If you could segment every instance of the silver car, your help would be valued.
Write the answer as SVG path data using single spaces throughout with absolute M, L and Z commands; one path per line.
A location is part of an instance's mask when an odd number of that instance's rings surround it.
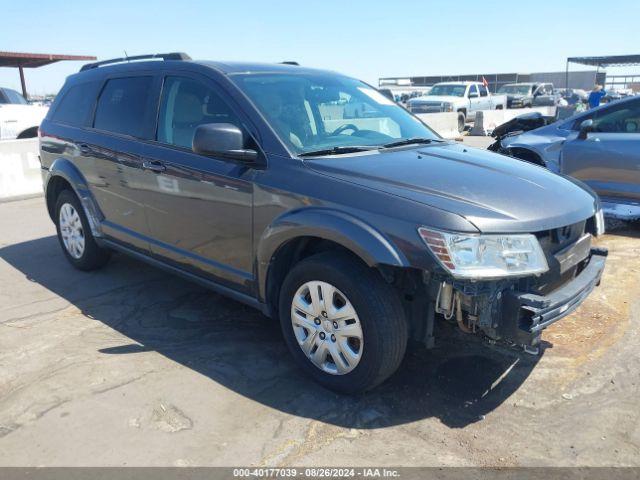
M 579 179 L 596 191 L 601 198 L 605 215 L 625 220 L 640 219 L 640 97 L 631 97 L 626 99 L 592 109 L 556 123 L 524 133 L 503 138 L 501 153 L 539 164 L 553 171 Z

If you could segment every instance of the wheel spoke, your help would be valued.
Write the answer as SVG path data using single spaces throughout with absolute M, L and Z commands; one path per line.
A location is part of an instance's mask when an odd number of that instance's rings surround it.
M 351 363 L 357 362 L 362 352 L 354 352 L 354 351 L 345 339 L 342 339 L 337 342 L 337 347 L 343 354 L 347 359 Z
M 358 323 L 354 323 L 350 324 L 345 324 L 340 326 L 335 332 L 336 336 L 347 338 L 355 338 L 362 339 L 362 329 Z
M 356 313 L 354 309 L 351 304 L 347 302 L 346 304 L 339 308 L 335 308 L 333 304 L 329 313 L 329 318 L 336 321 L 340 322 L 346 320 L 353 319 L 356 317 Z
M 316 331 L 318 327 L 314 322 L 312 318 L 305 317 L 296 312 L 292 312 L 292 321 L 294 325 L 312 331 Z
M 333 309 L 333 300 L 334 294 L 336 290 L 334 286 L 324 282 L 320 282 L 320 286 L 322 293 L 322 308 L 327 314 L 332 307 Z
M 324 310 L 323 300 L 320 297 L 320 291 L 321 289 L 320 282 L 309 282 L 309 290 L 312 301 L 312 305 L 315 313 L 319 315 L 322 310 Z
M 311 330 L 306 338 L 300 345 L 300 346 L 305 354 L 306 354 L 309 358 L 312 347 L 315 345 L 317 332 L 315 330 Z
M 318 316 L 318 312 L 315 311 L 313 303 L 307 303 L 303 295 L 297 293 L 294 297 L 293 303 L 293 307 L 297 310 L 301 311 L 303 313 L 308 317 L 314 318 Z
M 311 360 L 317 365 L 322 368 L 323 364 L 324 364 L 326 359 L 326 355 L 328 350 L 326 341 L 320 340 L 317 336 L 316 342 L 317 348 L 313 354 L 311 354 Z
M 342 357 L 340 348 L 334 343 L 330 346 L 329 350 L 334 363 L 339 374 L 343 374 L 347 373 L 350 369 L 350 364 Z

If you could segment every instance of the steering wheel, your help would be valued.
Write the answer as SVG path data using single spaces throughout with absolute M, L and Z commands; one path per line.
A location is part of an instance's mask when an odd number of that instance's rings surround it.
M 359 129 L 356 125 L 352 124 L 346 124 L 339 127 L 330 134 L 330 136 L 338 135 L 347 130 L 353 130 L 355 134 L 355 132 L 359 131 Z

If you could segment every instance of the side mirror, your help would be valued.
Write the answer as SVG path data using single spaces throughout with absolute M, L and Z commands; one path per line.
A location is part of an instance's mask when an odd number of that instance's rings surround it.
M 248 162 L 254 162 L 258 157 L 257 151 L 244 148 L 244 136 L 240 128 L 232 124 L 226 123 L 211 123 L 201 125 L 196 128 L 192 144 L 192 148 L 194 152 L 202 155 L 212 156 L 216 156 Z
M 470 98 L 478 98 L 478 96 L 479 96 L 477 92 L 470 92 L 468 96 Z
M 593 120 L 591 119 L 585 119 L 580 125 L 580 130 L 578 136 L 579 139 L 583 140 L 587 139 L 588 135 L 588 133 L 593 131 Z

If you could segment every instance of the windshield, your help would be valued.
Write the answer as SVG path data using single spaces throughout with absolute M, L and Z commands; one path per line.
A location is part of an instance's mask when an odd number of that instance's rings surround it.
M 450 96 L 463 97 L 466 90 L 466 85 L 450 84 L 436 84 L 430 91 L 427 95 L 430 96 Z
M 505 94 L 513 94 L 528 95 L 532 87 L 528 85 L 505 85 L 499 88 L 498 93 Z
M 17 92 L 13 90 L 4 88 L 6 89 L 3 89 L 4 93 L 8 99 L 9 103 L 16 104 L 27 104 L 27 102 L 22 95 L 21 95 Z
M 299 154 L 324 149 L 363 146 L 377 147 L 403 139 L 416 138 L 439 139 L 440 137 L 415 117 L 373 88 L 357 80 L 336 75 L 310 74 L 239 74 L 231 77 L 248 96 L 289 148 Z

